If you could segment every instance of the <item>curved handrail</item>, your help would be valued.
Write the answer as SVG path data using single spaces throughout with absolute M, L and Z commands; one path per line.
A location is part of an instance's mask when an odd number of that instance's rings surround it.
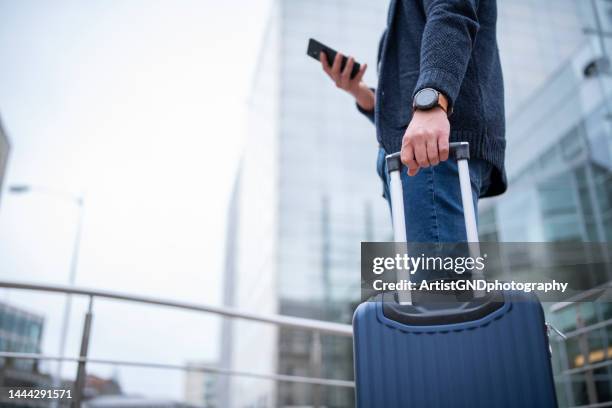
M 170 307 L 186 310 L 211 313 L 227 317 L 273 324 L 280 326 L 302 329 L 335 335 L 348 337 L 352 337 L 352 326 L 350 325 L 316 320 L 282 315 L 260 314 L 244 311 L 234 308 L 221 306 L 207 305 L 171 300 L 148 296 L 126 294 L 119 292 L 64 285 L 31 283 L 16 281 L 0 280 L 0 288 L 27 290 L 78 295 L 99 298 L 121 300 L 138 303 Z

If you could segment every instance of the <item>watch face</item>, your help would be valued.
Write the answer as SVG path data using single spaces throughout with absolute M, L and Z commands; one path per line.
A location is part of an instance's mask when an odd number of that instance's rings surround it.
M 415 104 L 416 108 L 421 109 L 430 109 L 437 105 L 438 101 L 438 93 L 434 90 L 430 88 L 425 88 L 418 92 L 415 96 Z

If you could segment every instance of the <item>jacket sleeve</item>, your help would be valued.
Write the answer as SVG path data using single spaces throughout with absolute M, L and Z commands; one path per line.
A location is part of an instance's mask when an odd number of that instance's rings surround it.
M 422 0 L 423 7 L 426 17 L 426 22 L 423 34 L 421 48 L 420 74 L 415 89 L 415 94 L 421 89 L 430 87 L 442 92 L 449 100 L 451 107 L 455 102 L 465 75 L 479 27 L 477 12 L 478 0 Z

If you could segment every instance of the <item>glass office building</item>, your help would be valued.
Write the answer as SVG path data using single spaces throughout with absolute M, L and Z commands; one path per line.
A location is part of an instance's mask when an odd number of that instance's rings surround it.
M 360 241 L 389 238 L 388 216 L 375 170 L 377 147 L 374 126 L 358 113 L 350 96 L 338 91 L 316 62 L 305 54 L 310 37 L 355 56 L 360 63 L 367 62 L 370 68 L 365 78 L 374 86 L 378 43 L 386 22 L 387 2 L 323 0 L 295 1 L 281 0 L 274 3 L 256 73 L 251 97 L 247 145 L 241 167 L 239 192 L 234 195 L 238 200 L 236 242 L 229 246 L 235 249 L 235 274 L 231 284 L 235 290 L 234 305 L 248 310 L 306 317 L 349 323 L 360 294 Z M 323 362 L 312 361 L 313 334 L 294 330 L 278 330 L 266 325 L 236 322 L 232 336 L 234 369 L 342 379 L 352 379 L 352 353 L 350 339 L 322 338 Z M 353 407 L 352 390 L 333 388 L 319 389 L 305 385 L 233 379 L 231 391 L 232 406 L 320 406 Z
M 222 408 L 228 405 L 222 405 L 218 398 L 219 380 L 226 377 L 213 374 L 206 372 L 196 370 L 190 371 L 186 371 L 184 379 L 184 402 L 190 406 L 196 407 L 215 408 Z M 211 362 L 188 362 L 187 365 L 196 368 L 203 365 L 213 367 L 218 367 L 218 362 L 215 361 Z
M 514 99 L 507 119 L 507 170 L 510 183 L 508 193 L 498 198 L 483 202 L 481 209 L 481 238 L 488 241 L 519 242 L 608 242 L 612 236 L 612 226 L 611 85 L 610 60 L 612 25 L 612 1 L 532 1 L 533 17 L 537 9 L 546 10 L 549 26 L 531 26 L 540 33 L 540 38 L 505 38 L 509 42 L 516 42 L 516 47 L 502 48 L 502 59 L 523 63 L 526 68 L 509 72 L 506 64 L 506 77 L 514 75 L 514 80 L 506 80 L 506 87 L 519 98 Z M 605 302 L 580 302 L 545 304 L 547 319 L 567 335 L 567 341 L 553 336 L 553 363 L 560 407 L 595 407 L 612 406 L 612 308 Z M 544 74 L 536 73 L 537 82 L 530 89 L 513 91 L 514 84 L 520 88 L 535 78 L 528 70 L 532 63 L 539 69 L 550 63 Z M 600 285 L 612 280 L 612 276 L 600 276 Z M 548 47 L 557 43 L 558 49 Z M 545 65 L 540 59 L 550 60 Z
M 43 317 L 31 313 L 24 310 L 5 303 L 0 303 L 0 350 L 3 351 L 23 353 L 40 353 L 44 321 Z M 32 360 L 14 359 L 0 359 L 0 376 L 3 380 L 3 385 L 29 384 L 30 386 L 37 385 L 40 380 L 38 369 L 38 363 Z

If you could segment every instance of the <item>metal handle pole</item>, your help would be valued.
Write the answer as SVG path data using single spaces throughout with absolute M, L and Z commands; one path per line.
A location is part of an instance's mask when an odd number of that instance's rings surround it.
M 462 205 L 463 209 L 467 240 L 469 249 L 470 257 L 475 258 L 480 257 L 480 249 L 475 207 L 474 208 L 471 184 L 468 162 L 469 156 L 469 144 L 466 142 L 450 143 L 451 152 L 457 160 Z M 484 279 L 484 275 L 482 271 L 475 269 L 472 272 L 472 280 L 480 280 Z M 484 297 L 486 293 L 482 290 L 475 290 L 473 295 L 477 298 Z
M 390 171 L 390 190 L 392 213 L 392 217 L 394 240 L 396 242 L 406 242 L 406 230 L 404 209 L 403 194 L 400 172 L 399 170 Z
M 394 153 L 386 157 L 387 169 L 389 173 L 390 181 L 390 190 L 391 208 L 394 240 L 396 247 L 396 252 L 401 253 L 405 252 L 407 239 L 406 230 L 404 206 L 403 189 L 401 178 L 401 162 L 400 153 Z M 398 291 L 398 300 L 400 304 L 412 304 L 411 293 L 409 290 Z M 410 282 L 410 272 L 404 269 L 400 269 L 396 271 L 396 279 L 398 283 L 404 281 Z
M 475 209 L 473 204 L 472 191 L 469 172 L 469 168 L 467 159 L 461 159 L 457 161 L 458 166 L 462 201 L 467 239 L 468 243 L 478 243 L 479 239 L 475 214 Z

